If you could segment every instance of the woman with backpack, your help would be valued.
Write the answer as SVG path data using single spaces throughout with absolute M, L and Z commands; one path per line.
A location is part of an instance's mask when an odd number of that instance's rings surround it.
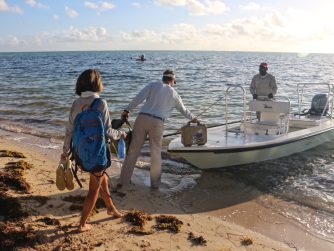
M 91 225 L 87 223 L 87 219 L 95 205 L 99 195 L 99 193 L 107 208 L 107 213 L 118 218 L 124 216 L 116 208 L 110 196 L 108 185 L 108 180 L 105 174 L 105 169 L 110 166 L 110 154 L 105 143 L 106 138 L 111 138 L 116 140 L 122 137 L 127 137 L 125 132 L 112 129 L 111 125 L 111 121 L 107 104 L 105 100 L 99 98 L 99 95 L 103 88 L 101 77 L 98 71 L 93 69 L 88 69 L 81 73 L 77 80 L 75 91 L 80 97 L 73 102 L 69 117 L 69 120 L 66 127 L 66 131 L 63 148 L 63 152 L 61 155 L 61 162 L 69 157 L 70 150 L 75 159 L 77 164 L 84 170 L 89 172 L 90 177 L 88 193 L 84 201 L 83 209 L 80 221 L 79 231 L 83 232 L 92 229 Z M 98 140 L 99 147 L 104 149 L 98 149 L 99 161 L 103 161 L 106 163 L 98 164 L 97 167 L 88 165 L 93 161 L 92 159 L 97 155 L 94 149 L 87 153 L 88 157 L 84 158 L 83 153 L 77 154 L 75 148 L 75 141 L 78 141 L 75 135 L 80 135 L 80 132 L 76 132 L 77 128 L 76 124 L 80 123 L 80 127 L 84 127 L 86 123 L 91 131 L 93 126 L 98 126 L 100 121 L 102 129 L 100 131 L 105 135 L 100 137 L 90 136 L 87 144 Z M 81 115 L 86 111 L 90 112 L 92 109 L 96 109 L 96 118 L 93 123 L 88 124 L 88 120 L 83 122 L 78 120 L 82 117 Z M 82 148 L 90 149 L 91 146 L 82 146 Z M 79 160 L 77 155 L 81 155 Z

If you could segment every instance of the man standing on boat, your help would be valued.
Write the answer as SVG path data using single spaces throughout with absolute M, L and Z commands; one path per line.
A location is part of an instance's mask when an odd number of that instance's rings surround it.
M 274 76 L 268 73 L 267 74 L 268 68 L 268 64 L 264 62 L 260 64 L 259 69 L 259 73 L 255 75 L 252 79 L 250 87 L 250 91 L 253 96 L 253 99 L 264 100 L 268 100 L 273 99 L 274 95 L 276 94 L 277 90 L 276 80 Z
M 158 188 L 161 180 L 161 154 L 162 140 L 164 128 L 164 122 L 170 115 L 173 109 L 176 108 L 185 117 L 195 123 L 197 122 L 197 118 L 184 106 L 182 100 L 173 87 L 176 83 L 176 77 L 173 70 L 168 69 L 163 72 L 162 80 L 156 81 L 149 84 L 140 91 L 125 109 L 121 116 L 125 119 L 127 119 L 130 111 L 146 100 L 139 113 L 135 121 L 131 143 L 126 157 L 123 164 L 118 187 L 129 184 L 136 162 L 142 147 L 148 135 L 150 145 L 151 163 L 150 172 L 151 188 Z

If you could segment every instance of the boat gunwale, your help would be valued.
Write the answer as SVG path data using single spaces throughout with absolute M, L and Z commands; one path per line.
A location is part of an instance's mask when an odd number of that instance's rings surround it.
M 172 149 L 167 148 L 167 152 L 174 153 L 198 153 L 202 152 L 209 153 L 207 152 L 218 153 L 224 153 L 239 152 L 259 150 L 290 144 L 299 141 L 320 135 L 321 134 L 334 130 L 334 126 L 328 126 L 328 127 L 320 130 L 312 131 L 306 134 L 298 136 L 288 139 L 283 139 L 282 141 L 282 137 L 276 138 L 281 140 L 278 142 L 269 143 L 268 144 L 269 140 L 267 141 L 261 142 L 262 144 L 254 146 L 255 145 L 244 145 L 236 147 L 228 146 L 228 148 L 219 147 L 207 149 L 203 147 L 199 147 L 191 149 L 184 149 L 187 147 Z M 311 128 L 314 129 L 312 128 L 320 127 L 318 126 L 314 127 Z M 295 132 L 291 132 L 290 135 L 294 133 Z M 276 139 L 272 140 L 273 141 Z

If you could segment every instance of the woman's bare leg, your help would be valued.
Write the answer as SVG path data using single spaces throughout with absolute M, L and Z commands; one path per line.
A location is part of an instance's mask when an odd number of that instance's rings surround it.
M 87 224 L 87 219 L 95 205 L 98 198 L 101 182 L 99 182 L 98 178 L 92 174 L 90 174 L 89 190 L 87 195 L 84 201 L 82 214 L 80 220 L 79 231 L 83 232 L 86 231 L 90 230 L 92 228 L 90 224 Z
M 122 217 L 123 215 L 123 214 L 119 212 L 113 203 L 113 202 L 110 196 L 110 193 L 108 185 L 108 180 L 106 176 L 104 174 L 101 178 L 100 197 L 102 198 L 107 208 L 107 212 L 109 215 L 113 215 L 118 218 Z

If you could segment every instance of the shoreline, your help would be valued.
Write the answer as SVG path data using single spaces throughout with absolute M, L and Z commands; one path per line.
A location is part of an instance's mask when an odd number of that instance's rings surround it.
M 170 173 L 163 173 L 163 186 L 157 191 L 151 191 L 146 184 L 149 174 L 146 170 L 135 168 L 134 185 L 118 193 L 112 193 L 115 204 L 122 212 L 127 213 L 134 207 L 154 216 L 161 215 L 171 215 L 176 217 L 184 223 L 179 234 L 174 234 L 164 231 L 153 231 L 151 235 L 140 236 L 127 233 L 130 228 L 128 223 L 120 219 L 114 219 L 106 214 L 106 210 L 102 208 L 90 220 L 93 224 L 93 230 L 86 233 L 76 233 L 81 210 L 70 211 L 70 206 L 79 206 L 83 203 L 75 203 L 63 199 L 72 196 L 85 196 L 88 184 L 86 174 L 79 174 L 80 178 L 84 178 L 84 189 L 79 189 L 76 183 L 73 191 L 58 191 L 55 184 L 55 173 L 61 148 L 61 142 L 50 142 L 46 139 L 4 131 L 0 130 L 0 150 L 14 150 L 22 153 L 27 156 L 26 161 L 34 165 L 32 169 L 26 171 L 25 178 L 32 188 L 29 194 L 8 193 L 21 200 L 30 214 L 25 224 L 29 225 L 35 232 L 41 233 L 51 239 L 35 245 L 36 250 L 53 249 L 67 243 L 64 249 L 90 247 L 97 250 L 188 250 L 193 248 L 201 250 L 333 250 L 334 243 L 309 233 L 299 224 L 275 211 L 275 205 L 287 203 L 271 195 L 266 194 L 244 184 L 210 171 L 191 175 L 179 175 L 178 179 L 174 179 Z M 48 226 L 37 224 L 36 220 L 45 217 L 60 220 L 60 226 Z M 190 231 L 196 236 L 202 236 L 207 241 L 206 246 L 195 245 L 188 240 Z M 12 157 L 1 157 L 0 162 L 0 172 L 7 162 L 19 160 Z M 28 196 L 43 197 L 47 200 L 44 205 L 40 205 Z M 182 179 L 191 179 L 190 187 L 180 187 Z M 248 237 L 253 243 L 247 246 L 241 244 L 241 239 Z M 117 170 L 111 170 L 112 176 L 117 174 Z M 148 222 L 148 227 L 152 226 L 154 222 Z

